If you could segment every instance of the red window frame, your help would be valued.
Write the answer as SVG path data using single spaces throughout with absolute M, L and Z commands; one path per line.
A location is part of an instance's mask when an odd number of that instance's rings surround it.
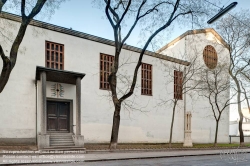
M 152 76 L 153 78 L 152 74 L 152 71 L 153 69 L 151 64 L 142 63 L 141 66 L 141 94 L 144 95 L 148 95 L 152 96 Z
M 218 57 L 216 51 L 214 47 L 210 45 L 208 45 L 204 48 L 203 53 L 203 58 L 206 65 L 209 69 L 213 69 L 216 68 L 218 60 Z
M 113 64 L 114 60 L 114 56 L 101 53 L 100 56 L 100 89 L 106 90 L 110 90 L 110 86 L 108 80 L 108 78 L 111 73 L 111 68 Z
M 174 70 L 174 99 L 177 99 L 182 100 L 183 98 L 183 91 L 182 93 L 183 87 L 183 72 Z
M 64 70 L 64 45 L 62 44 L 52 42 L 48 41 L 46 41 L 45 44 L 45 63 L 46 67 L 55 69 Z

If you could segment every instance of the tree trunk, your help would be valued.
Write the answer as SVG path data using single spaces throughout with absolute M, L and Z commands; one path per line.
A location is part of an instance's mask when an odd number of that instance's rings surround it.
M 113 117 L 113 123 L 111 136 L 110 145 L 109 147 L 111 149 L 109 150 L 116 149 L 118 140 L 119 129 L 120 121 L 120 117 L 121 103 L 119 103 L 115 105 L 115 109 Z
M 240 116 L 239 125 L 240 141 L 240 146 L 243 146 L 244 144 L 244 136 L 242 127 L 243 117 L 244 116 Z
M 233 79 L 237 87 L 237 95 L 238 109 L 238 113 L 240 118 L 239 121 L 239 125 L 238 129 L 239 127 L 240 139 L 240 145 L 244 145 L 244 136 L 242 128 L 243 116 L 241 108 L 241 88 L 239 82 L 236 77 L 232 75 L 232 72 L 229 72 L 230 75 Z
M 215 134 L 214 147 L 218 146 L 217 145 L 217 141 L 218 129 L 219 124 L 219 120 L 220 119 L 216 120 L 216 127 Z
M 239 120 L 239 126 L 240 140 L 240 145 L 244 145 L 244 136 L 242 127 L 243 117 L 242 111 L 241 108 L 241 93 L 240 86 L 238 82 L 239 81 L 235 81 L 238 83 L 236 83 L 238 91 L 237 97 L 238 105 L 238 111 L 240 119 Z
M 174 123 L 175 111 L 177 103 L 177 101 L 175 101 L 174 104 L 172 118 L 171 126 L 170 133 L 169 146 L 171 149 L 172 139 L 173 125 Z
M 1 71 L 0 78 L 0 93 L 2 92 L 4 88 L 8 81 L 11 71 L 12 70 L 10 61 L 6 62 L 3 62 L 2 73 Z

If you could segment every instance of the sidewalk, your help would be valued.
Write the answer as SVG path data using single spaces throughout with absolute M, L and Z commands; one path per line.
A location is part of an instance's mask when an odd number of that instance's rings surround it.
M 236 144 L 228 144 L 225 146 L 222 145 L 224 144 L 218 144 L 217 148 L 212 145 L 214 144 L 194 144 L 194 146 L 192 147 L 183 147 L 183 144 L 172 144 L 172 148 L 169 148 L 169 145 L 165 143 L 166 144 L 120 144 L 118 145 L 116 150 L 113 151 L 118 152 L 128 152 L 153 151 L 164 151 L 183 150 L 211 150 L 230 149 L 238 149 L 240 145 Z M 109 144 L 86 144 L 85 146 L 87 153 L 106 152 L 110 152 L 109 148 Z M 250 148 L 249 144 L 246 144 L 246 146 L 240 148 Z
M 215 155 L 218 155 L 226 153 L 242 153 L 242 152 L 246 153 L 250 153 L 250 149 L 219 149 L 215 150 L 178 150 L 158 151 L 152 151 L 144 152 L 146 151 L 136 152 L 124 152 L 116 153 L 118 152 L 100 153 L 93 153 L 85 154 L 85 161 L 100 161 L 117 160 L 136 159 L 156 158 L 176 157 L 193 156 Z
M 212 155 L 231 154 L 235 154 L 250 153 L 250 148 L 245 149 L 228 149 L 206 150 L 177 150 L 155 151 L 145 151 L 143 150 L 135 152 L 102 152 L 98 151 L 94 153 L 94 152 L 84 154 L 75 152 L 73 153 L 67 153 L 45 154 L 33 153 L 25 154 L 27 153 L 21 154 L 6 154 L 0 155 L 0 164 L 23 163 L 52 163 L 59 162 L 57 163 L 74 162 L 86 162 L 103 161 L 116 160 L 139 159 L 161 158 L 172 157 L 197 156 Z

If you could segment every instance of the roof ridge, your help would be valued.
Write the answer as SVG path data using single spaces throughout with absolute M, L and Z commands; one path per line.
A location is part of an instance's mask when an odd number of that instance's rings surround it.
M 114 46 L 115 44 L 116 43 L 112 40 L 107 39 L 89 34 L 82 32 L 74 30 L 56 25 L 33 19 L 30 23 L 29 25 L 30 25 L 46 29 L 54 31 L 61 33 L 67 34 L 73 36 L 79 37 L 84 39 L 93 41 L 101 43 L 108 45 Z M 148 51 L 150 50 L 145 50 L 145 54 L 153 57 L 162 59 L 180 64 L 188 66 L 190 63 L 187 61 L 175 58 L 165 55 L 160 54 L 156 52 Z M 5 12 L 1 12 L 3 13 L 0 13 L 0 18 L 8 19 L 13 21 L 20 22 L 21 22 L 21 16 L 14 14 Z M 124 44 L 122 48 L 128 50 L 135 52 L 140 53 L 142 49 L 137 47 L 125 44 Z
M 207 28 L 203 29 L 200 29 L 188 30 L 168 43 L 164 46 L 155 52 L 159 53 L 166 49 L 180 40 L 185 37 L 189 35 L 203 33 L 207 33 L 209 32 L 213 33 L 213 34 L 225 47 L 229 49 L 231 47 L 228 44 L 220 35 L 214 28 Z

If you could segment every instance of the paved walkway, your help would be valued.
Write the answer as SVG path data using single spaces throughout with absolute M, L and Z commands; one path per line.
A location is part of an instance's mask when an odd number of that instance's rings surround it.
M 83 154 L 80 150 L 79 153 L 75 152 L 60 153 L 60 152 L 48 154 L 49 153 L 40 153 L 36 151 L 25 153 L 12 154 L 8 153 L 0 155 L 0 164 L 21 163 L 51 163 L 58 162 L 62 163 L 67 162 L 90 162 L 97 161 L 120 160 L 135 159 L 158 158 L 175 157 L 192 156 L 215 155 L 241 154 L 244 153 L 250 153 L 250 149 L 227 149 L 225 150 L 219 149 L 215 150 L 178 150 L 158 151 L 154 151 L 122 152 L 99 152 L 93 153 L 95 152 Z

